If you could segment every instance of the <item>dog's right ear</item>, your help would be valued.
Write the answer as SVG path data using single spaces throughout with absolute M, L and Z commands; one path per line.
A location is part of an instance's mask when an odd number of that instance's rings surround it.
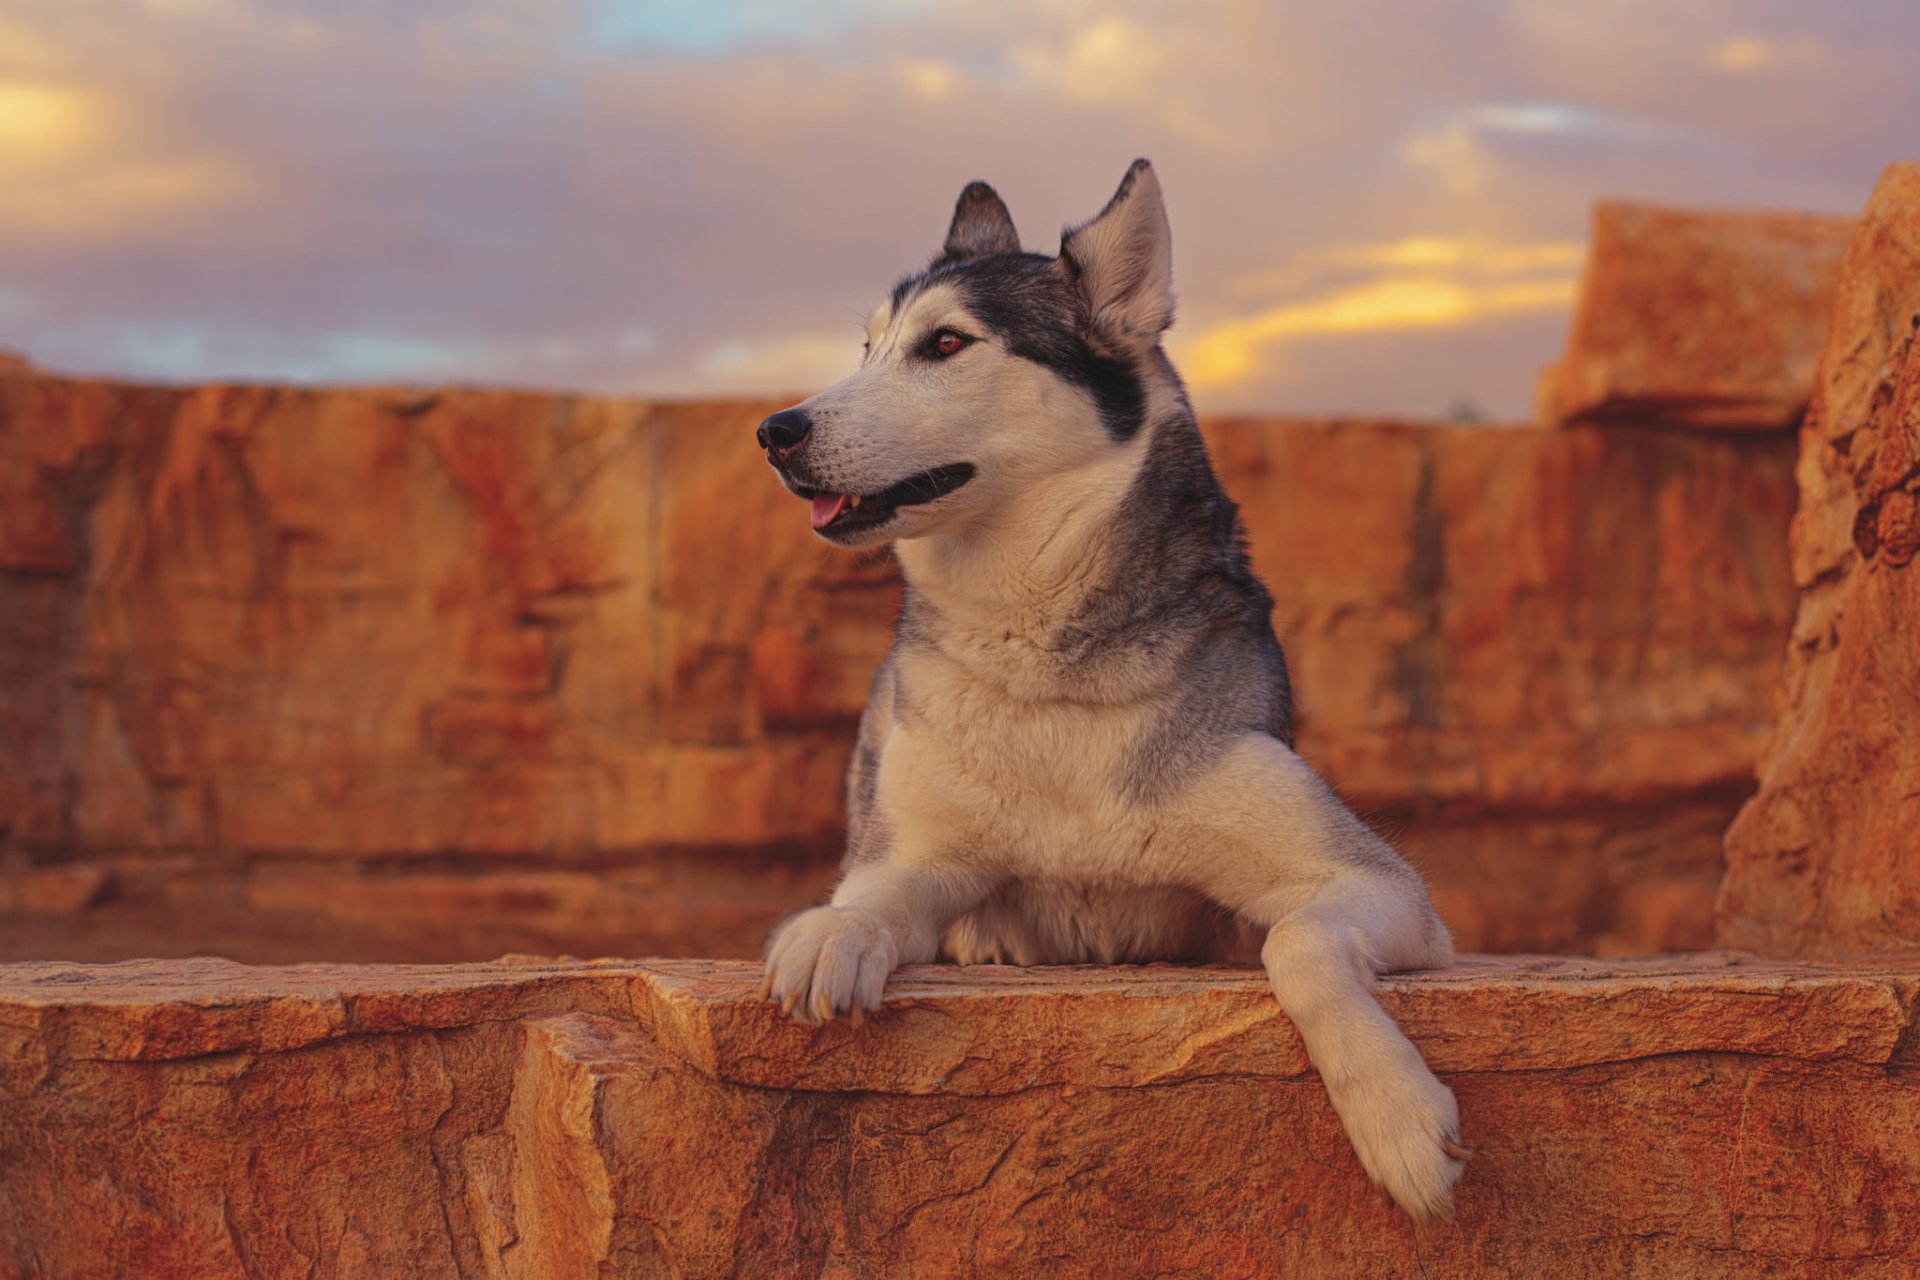
M 1021 252 L 1020 242 L 1009 212 L 993 188 L 984 182 L 976 181 L 969 184 L 959 197 L 942 251 L 935 264 Z

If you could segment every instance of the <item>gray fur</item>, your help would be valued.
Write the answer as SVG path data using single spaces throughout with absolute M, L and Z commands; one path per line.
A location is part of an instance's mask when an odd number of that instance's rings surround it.
M 976 181 L 968 185 L 959 197 L 939 261 L 953 261 L 1021 252 L 1019 238 L 1008 210 L 992 187 L 985 183 Z
M 1164 673 L 1158 712 L 1131 752 L 1131 767 L 1112 782 L 1117 793 L 1145 805 L 1165 797 L 1210 763 L 1234 735 L 1253 728 L 1292 745 L 1291 688 L 1283 653 L 1270 621 L 1272 598 L 1251 569 L 1236 506 L 1219 485 L 1184 388 L 1161 347 L 1137 354 L 1113 347 L 1087 324 L 1072 260 L 1020 252 L 1010 216 L 990 186 L 974 182 L 961 195 L 943 250 L 927 269 L 895 284 L 890 300 L 896 312 L 938 283 L 956 286 L 974 316 L 1013 353 L 1043 365 L 1087 392 L 1118 443 L 1139 432 L 1149 382 L 1170 391 L 1176 412 L 1150 425 L 1149 453 L 1125 505 L 1126 521 L 1113 529 L 1113 553 L 1106 579 L 1049 641 L 1048 655 L 1063 698 L 1099 704 L 1109 688 L 1137 688 L 1143 671 Z M 1011 887 L 949 932 L 969 952 L 997 950 L 1067 962 L 1136 955 L 1168 944 L 1184 954 L 1222 941 L 1210 923 L 1138 939 L 1122 938 L 1089 917 L 1140 918 L 1133 902 L 1110 903 L 1099 895 L 1052 894 Z M 896 661 L 889 660 L 876 677 L 849 774 L 848 869 L 881 856 L 885 845 L 867 831 L 879 754 L 894 718 L 914 700 Z M 943 622 L 938 609 L 908 585 L 895 631 L 896 650 L 942 650 Z M 1121 202 L 1135 180 L 1135 168 L 1100 217 Z M 1023 897 L 1036 903 L 1024 935 L 1019 926 Z M 1177 904 L 1168 904 L 1177 920 L 1203 919 Z M 783 469 L 811 485 L 800 461 Z M 1082 227 L 1063 237 L 1069 249 Z
M 1003 204 L 981 183 L 963 193 L 941 254 L 868 322 L 869 354 L 850 378 L 807 401 L 812 433 L 796 444 L 788 421 L 761 424 L 770 462 L 812 507 L 815 532 L 844 546 L 893 542 L 908 580 L 892 652 L 875 678 L 848 774 L 849 839 L 844 873 L 829 902 L 789 920 L 769 946 L 766 992 L 795 1017 L 814 1022 L 879 1009 L 894 968 L 935 959 L 1035 963 L 1260 959 L 1280 1006 L 1294 1022 L 1368 1173 L 1418 1218 L 1444 1213 L 1462 1164 L 1457 1103 L 1371 994 L 1372 973 L 1448 963 L 1452 945 L 1416 873 L 1349 811 L 1292 748 L 1291 692 L 1266 590 L 1251 570 L 1236 509 L 1220 487 L 1180 380 L 1158 344 L 1172 311 L 1170 234 L 1156 176 L 1137 163 L 1099 217 L 1068 232 L 1060 259 L 1020 252 Z
M 871 681 L 867 703 L 860 720 L 855 749 L 849 764 L 847 781 L 848 833 L 844 864 L 849 866 L 885 855 L 884 824 L 873 811 L 880 755 L 893 722 L 897 687 L 892 661 L 882 663 Z
M 1291 688 L 1283 652 L 1271 624 L 1272 597 L 1251 569 L 1236 506 L 1218 483 L 1184 388 L 1160 348 L 1125 363 L 1124 378 L 1139 387 L 1153 379 L 1174 390 L 1175 414 L 1152 425 L 1148 456 L 1124 505 L 1127 519 L 1112 530 L 1114 552 L 1106 579 L 1052 638 L 1048 652 L 1062 698 L 1098 704 L 1108 689 L 1136 687 L 1142 670 L 1164 673 L 1159 710 L 1132 752 L 1132 767 L 1112 784 L 1126 798 L 1147 805 L 1172 793 L 1209 764 L 1235 734 L 1256 729 L 1292 746 Z M 949 930 L 942 951 L 950 957 L 1001 953 L 1057 962 L 1160 958 L 1222 959 L 1244 954 L 1244 937 L 1215 906 L 1199 911 L 1180 894 L 1168 895 L 1160 912 L 1141 912 L 1136 894 L 1015 882 Z M 1034 269 L 1024 254 L 1017 265 L 942 261 L 895 291 L 902 304 L 934 280 L 959 281 L 974 313 L 998 317 L 993 329 L 1016 351 L 1044 351 L 1066 366 L 1114 358 L 1095 351 L 1091 336 L 1074 326 L 1071 284 L 1048 267 Z M 872 799 L 873 765 L 891 720 L 913 697 L 892 660 L 874 684 L 877 695 L 862 721 L 849 793 L 850 813 L 864 814 Z M 896 628 L 895 649 L 942 650 L 943 618 L 909 583 Z M 851 837 L 844 865 L 850 868 L 877 856 L 872 841 Z M 1150 922 L 1142 936 L 1129 936 L 1122 922 Z

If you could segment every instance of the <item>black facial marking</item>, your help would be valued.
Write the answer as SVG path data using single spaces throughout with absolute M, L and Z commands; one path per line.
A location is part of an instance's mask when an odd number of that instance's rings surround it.
M 953 270 L 953 279 L 970 312 L 995 333 L 1011 353 L 1045 366 L 1091 394 L 1108 434 L 1116 441 L 1130 440 L 1142 426 L 1145 406 L 1145 387 L 1131 359 L 1099 349 L 1089 340 L 1088 325 L 1071 279 L 1054 261 L 1039 254 L 983 260 Z
M 909 273 L 896 282 L 890 293 L 890 306 L 892 314 L 897 317 L 906 301 L 924 285 L 927 273 Z
M 1048 368 L 1089 394 L 1110 437 L 1119 443 L 1132 439 L 1143 423 L 1146 395 L 1143 381 L 1131 358 L 1102 350 L 1090 340 L 1088 322 L 1067 271 L 1046 255 L 1024 253 L 939 264 L 919 275 L 907 277 L 895 285 L 891 300 L 896 314 L 913 296 L 937 284 L 950 284 L 959 293 L 966 308 L 1010 353 Z

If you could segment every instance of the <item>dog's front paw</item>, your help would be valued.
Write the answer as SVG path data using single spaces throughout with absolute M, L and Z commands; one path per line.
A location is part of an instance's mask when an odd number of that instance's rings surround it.
M 1382 1062 L 1367 1075 L 1327 1081 L 1330 1095 L 1359 1158 L 1371 1179 L 1417 1222 L 1453 1218 L 1451 1194 L 1471 1153 L 1459 1142 L 1458 1110 L 1454 1097 L 1409 1047 L 1401 1060 Z
M 816 1023 L 830 1021 L 836 1013 L 849 1013 L 857 1025 L 864 1012 L 879 1009 L 885 984 L 897 961 L 897 950 L 890 936 L 856 909 L 825 906 L 813 908 L 792 919 L 778 934 L 769 952 L 762 992 L 798 1021 Z

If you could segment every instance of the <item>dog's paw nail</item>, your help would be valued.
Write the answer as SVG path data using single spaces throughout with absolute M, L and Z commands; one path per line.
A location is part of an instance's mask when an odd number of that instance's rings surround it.
M 759 1001 L 766 1001 L 771 998 L 773 983 L 772 973 L 766 973 L 757 987 L 755 999 Z
M 863 1025 L 865 1015 L 862 1005 L 856 1000 L 852 1005 L 849 1016 L 851 1027 L 858 1028 Z
M 812 1012 L 816 1020 L 822 1024 L 833 1022 L 835 1012 L 831 998 L 826 993 L 822 992 L 816 995 L 812 1003 Z
M 1472 1158 L 1474 1151 L 1463 1146 L 1457 1139 L 1450 1137 L 1443 1137 L 1441 1141 L 1442 1148 L 1450 1157 L 1464 1162 Z
M 782 1011 L 785 1016 L 792 1017 L 801 1000 L 801 992 L 795 989 L 782 1000 Z

